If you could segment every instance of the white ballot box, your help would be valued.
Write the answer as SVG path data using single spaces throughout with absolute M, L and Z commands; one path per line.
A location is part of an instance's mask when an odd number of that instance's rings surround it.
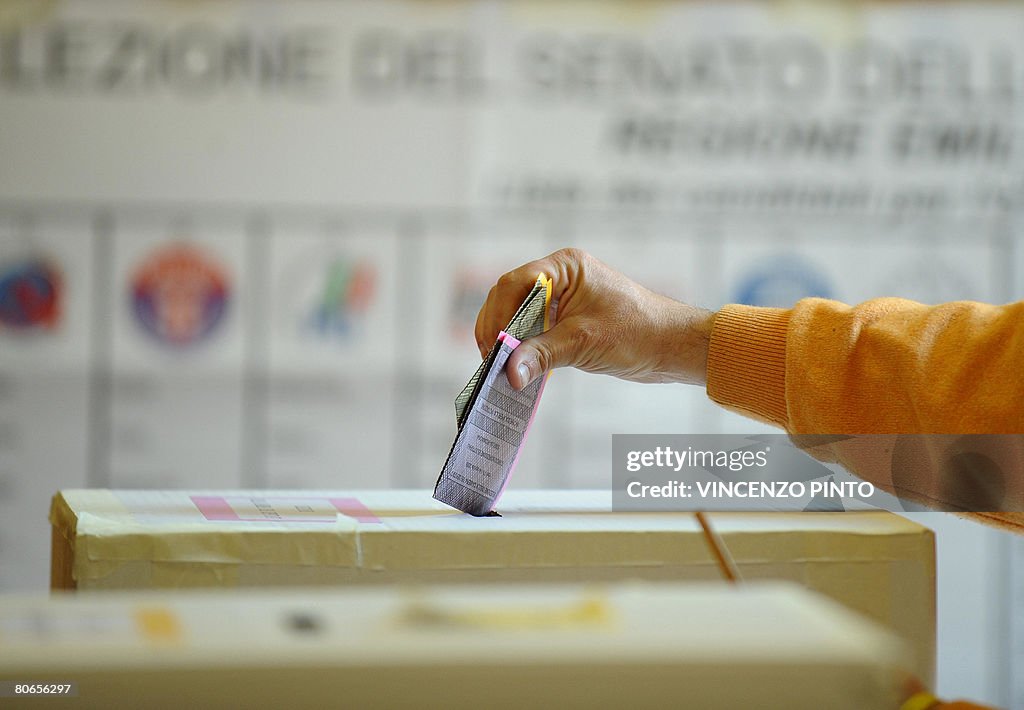
M 74 700 L 54 694 L 33 696 L 32 707 L 145 708 L 481 708 L 649 708 L 662 707 L 887 710 L 898 706 L 900 681 L 910 660 L 904 644 L 891 633 L 832 602 L 795 585 L 755 584 L 739 588 L 721 584 L 638 583 L 605 586 L 503 585 L 402 589 L 193 591 L 58 595 L 52 599 L 5 597 L 0 604 L 0 692 L 11 694 L 14 684 L 48 684 L 78 695 Z
M 428 491 L 147 491 L 67 490 L 55 496 L 50 516 L 53 526 L 53 588 L 116 589 L 314 585 L 348 586 L 379 583 L 584 582 L 626 580 L 716 580 L 720 574 L 694 516 L 682 513 L 612 513 L 610 491 L 508 491 L 499 504 L 500 517 L 472 518 L 433 500 Z M 882 623 L 908 641 L 916 654 L 914 669 L 927 681 L 933 674 L 935 651 L 935 577 L 934 536 L 929 529 L 887 512 L 843 513 L 718 513 L 709 515 L 746 580 L 773 579 L 798 582 Z

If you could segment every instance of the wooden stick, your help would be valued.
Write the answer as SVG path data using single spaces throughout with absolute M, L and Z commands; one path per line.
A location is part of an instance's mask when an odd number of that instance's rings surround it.
M 736 565 L 721 537 L 712 528 L 709 521 L 703 512 L 696 512 L 696 517 L 702 529 L 705 539 L 715 558 L 723 577 L 731 584 L 739 584 L 743 580 Z

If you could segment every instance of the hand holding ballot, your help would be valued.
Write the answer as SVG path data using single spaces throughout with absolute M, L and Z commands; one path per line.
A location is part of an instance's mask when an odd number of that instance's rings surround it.
M 711 314 L 650 292 L 580 250 L 565 249 L 506 274 L 491 291 L 477 322 L 476 337 L 484 361 L 455 400 L 458 433 L 434 489 L 434 498 L 476 516 L 490 515 L 515 467 L 543 390 L 544 375 L 555 367 L 568 365 L 642 382 L 703 382 Z
M 552 301 L 556 304 L 553 324 L 547 332 L 524 341 L 510 356 L 507 367 L 508 380 L 518 390 L 554 368 L 568 366 L 639 382 L 682 382 L 702 385 L 705 381 L 708 342 L 714 314 L 652 292 L 578 249 L 563 249 L 504 274 L 492 289 L 478 316 L 475 333 L 482 356 L 489 351 L 500 331 L 532 287 L 539 271 L 552 278 Z

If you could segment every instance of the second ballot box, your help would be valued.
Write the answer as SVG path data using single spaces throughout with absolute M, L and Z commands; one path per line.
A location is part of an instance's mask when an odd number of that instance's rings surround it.
M 0 694 L 16 686 L 40 689 L 25 707 L 268 708 L 380 707 L 439 708 L 661 708 L 666 707 L 876 710 L 898 707 L 908 658 L 905 645 L 890 632 L 799 586 L 770 583 L 731 587 L 724 584 L 623 583 L 606 585 L 474 585 L 304 590 L 193 590 L 63 594 L 49 600 L 32 597 L 0 597 Z

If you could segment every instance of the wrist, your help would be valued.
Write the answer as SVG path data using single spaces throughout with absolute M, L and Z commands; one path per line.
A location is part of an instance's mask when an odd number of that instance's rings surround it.
M 662 381 L 701 385 L 706 385 L 709 343 L 716 313 L 690 305 L 666 299 L 668 302 L 660 330 L 661 335 L 658 349 L 662 356 L 658 369 Z

